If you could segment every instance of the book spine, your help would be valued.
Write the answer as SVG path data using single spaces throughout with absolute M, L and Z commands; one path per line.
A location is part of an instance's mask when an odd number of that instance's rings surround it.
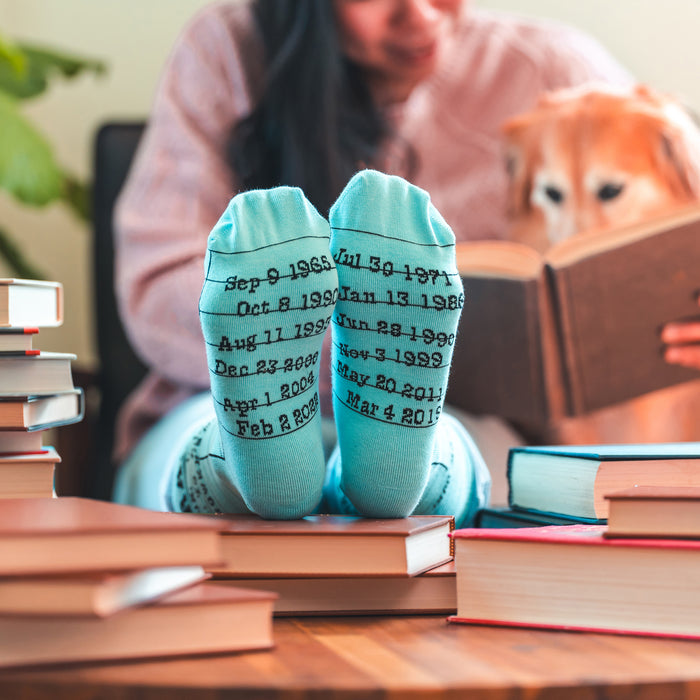
M 572 317 L 574 307 L 571 288 L 568 282 L 566 269 L 556 269 L 547 264 L 546 272 L 552 307 L 553 329 L 553 334 L 556 340 L 560 362 L 560 370 L 561 384 L 564 394 L 561 400 L 564 413 L 571 415 L 576 415 L 582 411 L 581 384 L 577 369 L 577 360 L 576 349 L 581 339 L 576 337 L 575 326 Z

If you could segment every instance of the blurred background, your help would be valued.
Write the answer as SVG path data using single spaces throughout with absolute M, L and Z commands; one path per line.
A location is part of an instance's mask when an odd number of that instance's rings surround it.
M 46 94 L 26 104 L 23 111 L 51 142 L 58 162 L 80 177 L 90 179 L 94 134 L 103 121 L 142 119 L 147 115 L 158 76 L 172 43 L 185 22 L 207 0 L 0 0 L 1 32 L 6 38 L 46 44 L 66 51 L 98 58 L 108 65 L 105 76 L 83 75 L 73 81 L 56 81 Z M 590 0 L 568 4 L 557 0 L 469 0 L 477 6 L 557 19 L 578 26 L 599 39 L 640 80 L 681 97 L 693 108 L 700 112 L 700 80 L 698 69 L 697 33 L 700 26 L 700 2 L 696 0 Z M 43 329 L 37 345 L 45 350 L 73 352 L 79 356 L 76 366 L 91 370 L 97 364 L 92 324 L 91 228 L 58 204 L 40 210 L 18 206 L 0 191 L 0 221 L 30 258 L 41 265 L 48 277 L 64 283 L 66 300 L 65 324 L 59 329 Z M 0 263 L 0 276 L 8 275 Z

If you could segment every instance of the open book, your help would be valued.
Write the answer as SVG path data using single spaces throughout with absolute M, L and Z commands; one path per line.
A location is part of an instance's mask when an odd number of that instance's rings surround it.
M 615 230 L 583 232 L 552 247 L 544 256 L 521 244 L 499 241 L 464 243 L 457 246 L 458 265 L 465 285 L 466 302 L 460 322 L 446 402 L 473 413 L 501 415 L 527 428 L 537 429 L 551 424 L 560 417 L 580 415 L 665 387 L 699 378 L 695 370 L 667 364 L 663 359 L 659 331 L 666 322 L 698 316 L 697 293 L 700 288 L 700 208 L 692 207 L 647 222 Z

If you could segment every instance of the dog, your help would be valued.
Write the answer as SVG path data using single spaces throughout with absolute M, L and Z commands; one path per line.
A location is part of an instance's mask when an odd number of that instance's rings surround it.
M 508 174 L 507 213 L 510 226 L 509 237 L 542 251 L 577 232 L 595 229 L 608 229 L 632 223 L 700 200 L 700 129 L 680 101 L 639 84 L 626 92 L 590 84 L 579 88 L 565 89 L 545 94 L 532 111 L 509 119 L 502 128 L 506 169 Z M 664 389 L 585 416 L 564 420 L 538 439 L 554 443 L 666 442 L 700 440 L 700 380 Z
M 678 100 L 641 84 L 622 91 L 591 83 L 580 87 L 563 89 L 544 94 L 532 111 L 510 118 L 502 127 L 505 159 L 508 176 L 507 211 L 511 238 L 528 244 L 541 251 L 579 231 L 622 226 L 698 200 L 700 196 L 700 131 L 693 118 Z

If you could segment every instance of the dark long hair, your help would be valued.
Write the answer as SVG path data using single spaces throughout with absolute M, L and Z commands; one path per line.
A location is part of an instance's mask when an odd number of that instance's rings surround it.
M 282 184 L 301 187 L 319 211 L 325 214 L 350 177 L 358 168 L 371 163 L 383 138 L 390 132 L 389 126 L 374 103 L 360 69 L 342 54 L 331 0 L 255 0 L 252 9 L 262 37 L 266 60 L 265 80 L 260 99 L 253 112 L 234 127 L 230 148 L 230 161 L 243 189 L 266 188 Z

